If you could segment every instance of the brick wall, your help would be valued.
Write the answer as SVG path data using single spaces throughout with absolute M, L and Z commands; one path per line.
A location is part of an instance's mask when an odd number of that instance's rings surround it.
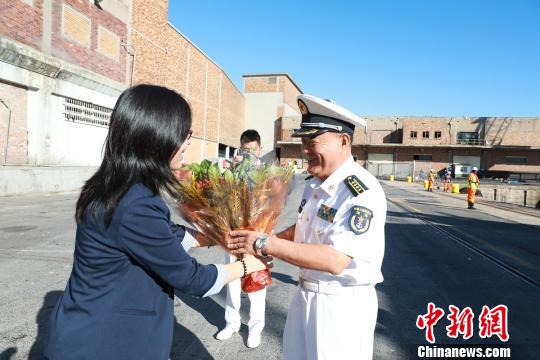
M 239 142 L 240 136 L 245 129 L 245 116 L 244 97 L 230 81 L 223 81 L 222 86 L 221 115 L 220 138 L 222 143 L 238 148 L 240 144 Z
M 450 136 L 448 128 L 448 121 L 443 118 L 407 118 L 403 120 L 403 143 L 406 144 L 439 145 L 446 144 L 450 144 Z M 411 132 L 416 132 L 416 138 L 411 137 Z M 428 137 L 424 139 L 423 132 L 427 132 Z M 436 132 L 439 132 L 440 136 L 439 138 L 435 138 Z
M 532 166 L 536 171 L 540 166 L 540 150 L 503 150 L 495 149 L 491 151 L 486 152 L 484 162 L 486 169 L 502 170 L 505 168 L 511 168 L 515 172 L 529 172 Z M 527 164 L 509 164 L 506 158 L 509 157 L 523 157 L 527 158 Z
M 32 5 L 20 0 L 2 0 L 0 3 L 0 35 L 40 50 L 42 45 L 42 37 L 43 17 L 42 12 L 43 0 L 34 0 Z
M 0 81 L 0 100 L 4 100 L 0 104 L 0 164 L 11 165 L 22 165 L 27 164 L 28 160 L 27 112 L 27 89 L 22 87 Z M 8 122 L 9 124 L 9 138 L 7 138 L 8 132 Z M 6 140 L 7 142 L 7 160 L 6 157 Z M 10 116 L 8 108 L 12 110 Z
M 201 154 L 205 157 L 217 157 L 217 142 L 235 147 L 239 147 L 239 138 L 244 128 L 244 97 L 222 70 L 209 58 L 172 26 L 168 22 L 168 4 L 166 0 L 133 0 L 133 20 L 132 43 L 136 56 L 133 74 L 134 83 L 152 83 L 172 88 L 184 96 L 190 104 L 192 110 L 194 139 L 185 157 L 191 161 L 200 160 Z
M 540 118 L 502 118 L 487 118 L 485 121 L 485 136 L 489 145 L 521 145 L 540 146 Z
M 244 77 L 244 93 L 252 93 L 271 92 L 275 92 L 279 91 L 279 87 L 278 80 L 279 76 L 260 76 L 262 77 L 255 76 L 253 77 Z
M 298 107 L 297 100 L 298 95 L 302 94 L 302 91 L 286 76 L 280 76 L 280 91 L 282 91 L 284 95 L 284 103 L 288 105 L 300 114 L 300 111 Z
M 292 161 L 297 161 L 302 158 L 302 150 L 301 145 L 295 145 L 289 145 L 281 148 L 280 161 L 280 165 L 285 165 Z M 307 164 L 305 164 L 304 168 L 307 168 Z
M 107 11 L 99 9 L 91 1 L 73 0 L 53 0 L 53 18 L 52 55 L 96 73 L 122 83 L 126 83 L 126 66 L 127 54 L 120 46 L 120 41 L 127 42 L 127 25 Z

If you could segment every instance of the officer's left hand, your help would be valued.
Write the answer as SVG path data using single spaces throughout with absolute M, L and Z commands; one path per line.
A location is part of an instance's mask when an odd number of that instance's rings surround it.
M 227 243 L 227 247 L 231 250 L 231 253 L 236 254 L 246 254 L 257 255 L 255 249 L 254 242 L 263 234 L 255 231 L 245 230 L 236 230 L 229 233 L 230 237 L 231 237 Z

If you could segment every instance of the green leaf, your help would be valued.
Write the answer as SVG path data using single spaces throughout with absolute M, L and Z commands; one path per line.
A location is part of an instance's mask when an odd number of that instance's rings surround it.
M 201 168 L 205 170 L 206 172 L 209 169 L 212 164 L 209 160 L 206 159 L 201 162 Z
M 226 169 L 223 174 L 224 179 L 230 184 L 232 184 L 233 183 L 235 179 L 234 175 L 232 171 L 228 169 Z
M 195 163 L 194 162 L 191 166 L 191 168 L 193 175 L 196 179 L 200 179 L 201 170 L 201 166 L 199 164 Z
M 215 165 L 210 166 L 208 170 L 208 178 L 213 182 L 215 182 L 219 181 L 220 176 L 220 172 L 219 168 L 217 164 L 213 164 Z

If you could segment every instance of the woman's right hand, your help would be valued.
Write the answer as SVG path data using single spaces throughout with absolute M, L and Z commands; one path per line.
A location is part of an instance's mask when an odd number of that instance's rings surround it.
M 260 271 L 266 269 L 271 269 L 273 266 L 273 257 L 271 256 L 261 257 L 245 254 L 242 259 L 243 259 L 246 265 L 248 274 L 253 272 Z

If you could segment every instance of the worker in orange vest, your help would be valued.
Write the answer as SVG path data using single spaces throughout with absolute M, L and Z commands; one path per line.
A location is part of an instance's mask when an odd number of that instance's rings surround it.
M 479 186 L 479 179 L 477 173 L 478 169 L 477 167 L 473 167 L 470 174 L 468 178 L 468 190 L 467 195 L 468 209 L 475 209 L 474 207 L 476 192 Z
M 435 181 L 435 173 L 433 169 L 431 169 L 428 175 L 428 191 L 432 192 L 433 190 L 434 185 Z

